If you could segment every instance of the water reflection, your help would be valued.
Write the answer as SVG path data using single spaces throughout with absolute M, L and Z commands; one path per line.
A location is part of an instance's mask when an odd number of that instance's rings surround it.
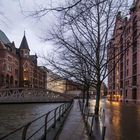
M 106 118 L 105 123 L 107 128 L 106 131 L 106 136 L 105 140 L 140 140 L 140 105 L 130 104 L 124 104 L 116 102 L 101 101 L 101 107 L 105 108 L 106 112 Z M 92 101 L 92 105 L 95 104 L 95 101 Z M 94 108 L 93 106 L 92 108 Z
M 8 105 L 0 105 L 0 137 L 1 137 L 6 134 L 18 128 L 28 122 L 34 119 L 51 110 L 55 108 L 61 104 L 8 104 L 10 105 L 6 104 Z

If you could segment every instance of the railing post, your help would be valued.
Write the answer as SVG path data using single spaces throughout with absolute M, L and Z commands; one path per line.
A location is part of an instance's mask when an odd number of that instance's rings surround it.
M 54 112 L 54 124 L 52 128 L 55 128 L 56 124 L 56 114 L 58 107 L 57 107 Z
M 105 110 L 103 108 L 102 120 L 102 123 L 104 127 L 105 125 Z
M 106 140 L 105 139 L 106 127 L 104 125 L 102 128 L 102 140 Z
M 45 118 L 45 122 L 44 135 L 44 140 L 46 140 L 47 130 L 47 125 L 48 115 L 50 114 L 50 110 L 46 115 Z
M 86 107 L 84 104 L 84 103 L 82 103 L 82 113 L 84 116 Z
M 63 105 L 62 103 L 61 110 L 61 115 L 63 118 Z
M 67 104 L 64 104 L 64 113 L 65 113 L 67 108 Z
M 66 103 L 68 104 L 63 104 L 60 106 L 56 108 L 41 116 L 28 123 L 17 129 L 7 135 L 3 136 L 2 139 L 7 138 L 11 135 L 15 133 L 20 130 L 22 134 L 21 135 L 21 140 L 25 140 L 33 138 L 34 135 L 38 133 L 42 128 L 44 132 L 43 131 L 43 135 L 41 135 L 41 139 L 45 140 L 47 139 L 47 135 L 48 129 L 52 126 L 54 129 L 56 126 L 56 121 L 59 120 L 62 115 L 71 108 L 72 104 L 73 103 Z M 31 125 L 32 124 L 38 120 L 41 119 L 42 117 L 45 122 L 45 124 L 43 123 L 42 127 L 38 129 L 36 130 L 38 131 L 33 132 L 31 135 L 27 133 Z M 53 115 L 52 117 L 51 115 L 51 119 L 48 120 L 50 113 L 54 114 Z M 54 118 L 54 122 L 52 122 L 53 120 Z M 47 124 L 52 123 L 49 125 Z
M 60 121 L 61 113 L 61 105 L 59 108 L 59 114 L 58 121 Z
M 102 129 L 102 140 L 106 139 L 105 138 L 106 129 L 105 122 L 105 110 L 103 108 L 102 121 L 103 126 Z
M 62 110 L 62 114 L 64 114 L 64 105 L 63 103 Z
M 26 140 L 27 129 L 28 129 L 31 124 L 31 122 L 27 124 L 24 128 L 22 134 L 22 140 Z

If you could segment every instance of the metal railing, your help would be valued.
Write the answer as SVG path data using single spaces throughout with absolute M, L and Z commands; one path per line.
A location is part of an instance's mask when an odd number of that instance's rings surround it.
M 31 121 L 17 129 L 4 136 L 0 138 L 0 140 L 17 140 L 42 140 L 40 139 L 46 140 L 47 138 L 47 134 L 50 130 L 50 128 L 55 128 L 56 126 L 57 121 L 60 121 L 64 114 L 71 108 L 72 102 L 68 102 L 70 103 L 65 103 L 52 110 L 45 114 L 37 118 L 32 121 Z
M 59 101 L 57 102 L 63 101 L 61 102 L 66 101 L 70 101 L 73 97 L 69 96 L 71 95 L 65 94 L 64 94 L 57 92 L 49 90 L 42 89 L 30 88 L 9 88 L 7 89 L 0 89 L 0 103 L 12 103 L 17 102 L 15 103 L 20 102 L 52 102 Z

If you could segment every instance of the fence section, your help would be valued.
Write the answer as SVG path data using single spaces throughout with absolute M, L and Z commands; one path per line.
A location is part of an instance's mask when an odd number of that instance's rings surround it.
M 63 116 L 71 109 L 72 103 L 73 102 L 68 102 L 70 103 L 65 103 L 52 110 L 45 114 L 26 124 L 17 129 L 10 133 L 0 138 L 0 140 L 32 140 L 46 140 L 47 138 L 47 134 L 51 131 L 52 127 L 54 130 L 56 126 L 58 121 L 60 121 Z M 51 137 L 53 137 L 52 135 Z
M 48 90 L 42 89 L 25 88 L 17 88 L 13 89 L 13 88 L 11 89 L 1 89 L 0 92 L 0 103 L 14 103 L 31 102 L 58 102 L 69 101 L 73 98 L 69 95 L 68 95 L 61 93 Z

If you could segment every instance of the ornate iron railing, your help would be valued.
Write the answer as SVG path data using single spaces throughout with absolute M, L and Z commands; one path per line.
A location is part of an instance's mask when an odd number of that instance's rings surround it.
M 19 102 L 48 102 L 59 101 L 57 102 L 62 101 L 69 101 L 73 98 L 68 95 L 64 93 L 61 93 L 48 90 L 42 89 L 25 88 L 13 88 L 9 89 L 0 89 L 0 103 Z

